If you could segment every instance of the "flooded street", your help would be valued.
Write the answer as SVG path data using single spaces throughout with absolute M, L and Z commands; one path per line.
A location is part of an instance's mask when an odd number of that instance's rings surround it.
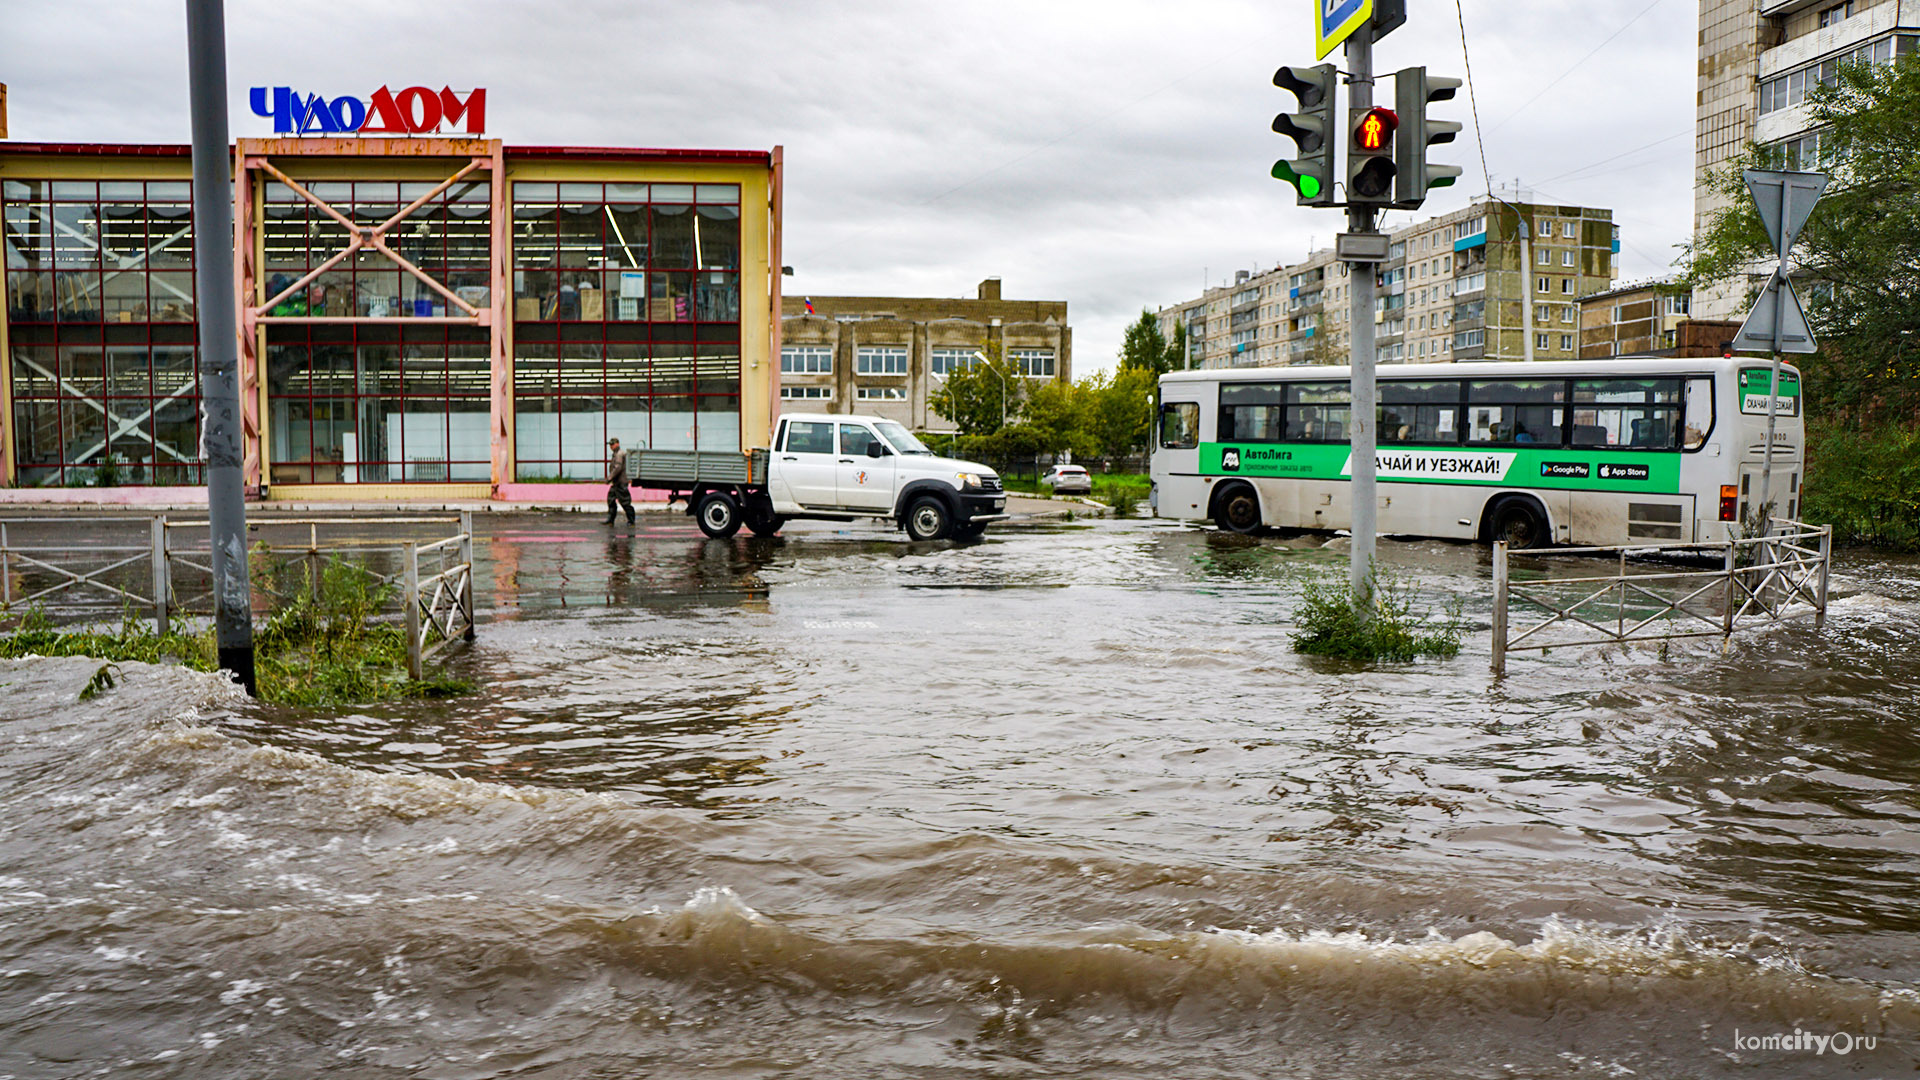
M 480 637 L 452 666 L 483 686 L 470 698 L 322 714 L 250 704 L 205 675 L 126 664 L 118 689 L 76 702 L 97 663 L 0 661 L 0 1076 L 711 1077 L 1912 1077 L 1920 1048 L 1920 561 L 1841 555 L 1825 630 L 1801 623 L 1703 644 L 1514 655 L 1504 680 L 1488 673 L 1489 553 L 1476 545 L 1382 541 L 1380 555 L 1434 605 L 1458 596 L 1472 631 L 1459 658 L 1365 668 L 1293 654 L 1288 639 L 1299 581 L 1346 570 L 1345 548 L 1130 519 L 996 525 L 982 543 L 910 545 L 880 527 L 795 524 L 781 538 L 708 541 L 678 515 L 609 530 L 585 515 L 482 515 L 476 574 Z M 1847 1044 L 1761 1049 L 1750 1037 L 1847 1036 Z

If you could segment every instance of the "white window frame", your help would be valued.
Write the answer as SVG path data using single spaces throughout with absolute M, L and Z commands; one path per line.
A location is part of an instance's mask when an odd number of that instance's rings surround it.
M 856 399 L 864 401 L 904 401 L 908 400 L 906 388 L 900 387 L 874 387 L 862 386 L 856 388 Z
M 1550 349 L 1550 333 L 1538 332 L 1536 335 L 1535 348 L 1539 351 L 1545 351 Z
M 1055 354 L 1052 348 L 1014 348 L 1007 351 L 1008 359 L 1011 364 L 1015 365 L 1020 375 L 1026 378 L 1054 378 L 1056 373 Z
M 1571 268 L 1575 266 L 1575 253 L 1573 249 L 1563 249 L 1562 254 L 1562 266 L 1565 268 Z
M 781 385 L 780 390 L 780 400 L 833 400 L 833 387 L 814 385 Z
M 781 348 L 780 369 L 782 374 L 833 374 L 833 350 L 830 346 L 816 345 L 786 345 Z
M 862 375 L 907 375 L 910 364 L 910 347 L 902 345 L 866 345 L 857 347 L 855 373 Z
M 976 350 L 968 347 L 936 346 L 930 349 L 929 363 L 931 376 L 942 378 L 956 371 L 966 370 L 978 363 L 975 354 Z
M 1576 223 L 1571 221 L 1563 222 L 1563 238 L 1569 239 L 1573 239 L 1577 238 L 1578 230 Z

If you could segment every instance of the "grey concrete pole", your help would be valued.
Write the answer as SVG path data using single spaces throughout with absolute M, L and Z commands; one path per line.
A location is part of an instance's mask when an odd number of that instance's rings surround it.
M 1535 271 L 1533 262 L 1530 221 L 1515 206 L 1521 247 L 1521 277 L 1523 317 L 1523 359 L 1531 364 L 1535 359 L 1535 318 L 1534 313 Z
M 1773 315 L 1770 381 L 1766 417 L 1766 435 L 1760 489 L 1760 502 L 1762 514 L 1762 536 L 1770 535 L 1773 521 L 1771 488 L 1777 401 L 1780 392 L 1781 366 L 1780 348 L 1785 305 L 1784 296 L 1787 267 L 1787 230 L 1791 221 L 1792 183 L 1782 184 L 1781 228 L 1778 249 L 1779 266 L 1771 286 L 1776 292 Z
M 243 417 L 239 390 L 233 257 L 232 180 L 227 103 L 223 0 L 186 0 L 192 141 L 193 212 L 199 357 L 202 382 L 202 448 L 207 477 L 216 640 L 220 668 L 232 672 L 250 695 L 256 690 L 250 588 L 247 560 L 243 462 Z
M 1351 540 L 1350 581 L 1354 598 L 1371 611 L 1377 520 L 1375 339 L 1373 317 L 1375 294 L 1375 263 L 1349 263 L 1351 376 L 1350 453 Z M 1345 52 L 1349 69 L 1349 119 L 1361 116 L 1373 105 L 1370 28 L 1364 26 L 1346 41 Z M 1349 205 L 1349 232 L 1360 233 L 1376 232 L 1373 208 Z

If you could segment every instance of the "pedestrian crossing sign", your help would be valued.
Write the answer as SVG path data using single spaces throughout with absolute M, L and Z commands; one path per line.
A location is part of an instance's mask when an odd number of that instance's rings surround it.
M 1314 0 L 1317 13 L 1315 28 L 1317 58 L 1323 59 L 1372 17 L 1374 0 Z

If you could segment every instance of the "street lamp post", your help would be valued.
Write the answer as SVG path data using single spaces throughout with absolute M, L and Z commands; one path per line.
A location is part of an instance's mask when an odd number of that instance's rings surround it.
M 1008 383 L 1005 375 L 999 372 L 995 366 L 990 363 L 985 355 L 980 350 L 975 350 L 972 356 L 983 365 L 999 379 L 1002 385 L 1001 428 L 1005 427 L 1007 423 L 1008 395 Z

